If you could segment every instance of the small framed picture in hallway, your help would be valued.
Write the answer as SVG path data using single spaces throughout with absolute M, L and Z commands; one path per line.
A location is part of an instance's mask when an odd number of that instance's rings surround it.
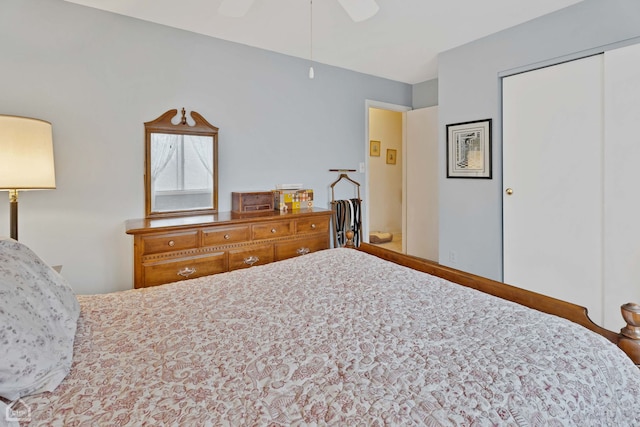
M 396 163 L 397 150 L 395 149 L 387 149 L 386 163 L 395 165 Z
M 370 156 L 380 157 L 381 146 L 381 142 L 376 140 L 370 140 Z

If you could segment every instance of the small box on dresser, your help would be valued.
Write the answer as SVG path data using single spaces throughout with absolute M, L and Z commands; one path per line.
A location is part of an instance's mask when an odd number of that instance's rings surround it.
M 273 191 L 274 199 L 274 208 L 282 212 L 303 209 L 313 208 L 313 189 L 299 189 L 297 190 L 277 190 Z
M 269 191 L 262 191 L 258 192 L 232 192 L 232 211 L 236 213 L 246 213 L 266 211 L 273 210 L 274 208 L 273 192 Z

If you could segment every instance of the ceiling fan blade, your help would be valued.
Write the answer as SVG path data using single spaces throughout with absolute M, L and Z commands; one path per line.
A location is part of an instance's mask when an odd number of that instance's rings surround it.
M 238 18 L 244 16 L 252 5 L 255 0 L 223 0 L 219 7 L 218 11 L 221 15 Z
M 338 0 L 349 16 L 356 22 L 360 22 L 368 19 L 375 15 L 378 11 L 379 7 L 375 0 Z

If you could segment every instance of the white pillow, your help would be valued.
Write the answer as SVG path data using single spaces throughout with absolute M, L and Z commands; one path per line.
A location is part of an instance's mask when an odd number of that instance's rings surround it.
M 0 239 L 0 396 L 12 401 L 20 397 L 47 391 L 53 391 L 69 372 L 72 363 L 73 343 L 80 310 L 78 302 L 72 290 L 66 281 L 26 246 L 12 239 Z

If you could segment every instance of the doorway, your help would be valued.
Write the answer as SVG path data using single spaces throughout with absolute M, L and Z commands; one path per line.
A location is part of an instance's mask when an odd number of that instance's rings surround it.
M 406 181 L 405 170 L 406 160 L 404 154 L 406 147 L 406 113 L 410 107 L 374 101 L 366 101 L 366 118 L 365 177 L 366 182 L 364 200 L 363 241 L 380 245 L 398 252 L 407 252 L 403 236 L 406 232 L 406 208 L 405 191 Z
M 365 193 L 363 203 L 363 241 L 373 243 L 374 232 L 379 232 L 383 240 L 390 237 L 387 233 L 393 234 L 392 240 L 380 244 L 389 249 L 438 262 L 439 243 L 438 184 L 438 106 L 413 110 L 408 107 L 371 101 L 366 104 Z M 382 120 L 386 117 L 390 123 L 376 125 L 375 120 Z M 391 153 L 391 158 L 387 164 L 387 150 L 397 150 Z M 379 146 L 377 154 L 371 147 Z M 390 219 L 389 212 L 393 212 L 394 218 Z M 383 172 L 378 172 L 375 168 L 381 168 Z

